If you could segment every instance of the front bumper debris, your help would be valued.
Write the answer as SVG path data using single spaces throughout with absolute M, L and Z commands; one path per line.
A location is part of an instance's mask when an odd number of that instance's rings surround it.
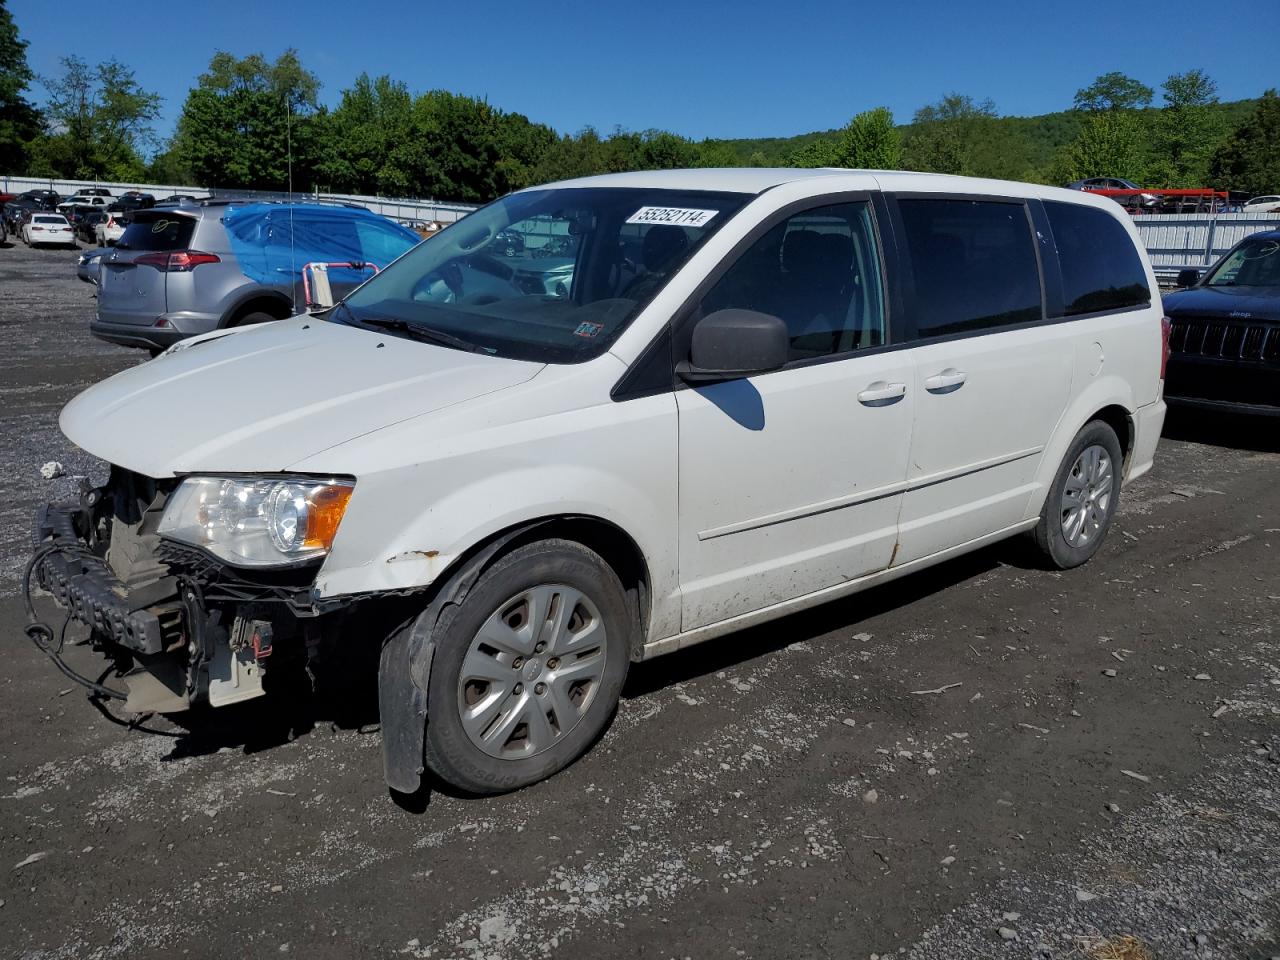
M 36 510 L 35 549 L 24 583 L 29 623 L 25 632 L 65 675 L 101 696 L 125 697 L 132 712 L 177 712 L 200 700 L 218 707 L 265 694 L 271 682 L 301 673 L 327 641 L 321 624 L 346 617 L 333 604 L 318 608 L 312 593 L 318 562 L 279 570 L 247 571 L 233 568 L 200 549 L 162 539 L 157 532 L 167 498 L 176 481 L 158 481 L 115 467 L 107 484 L 95 489 L 82 484 L 78 501 L 48 504 Z M 48 592 L 71 620 L 89 627 L 89 645 L 104 655 L 128 687 L 127 695 L 76 672 L 63 657 L 63 630 L 39 621 L 31 595 L 36 585 Z
M 132 591 L 112 572 L 105 559 L 94 552 L 76 528 L 87 521 L 81 504 L 48 504 L 38 509 L 36 524 L 36 546 L 42 555 L 35 568 L 36 581 L 76 620 L 121 646 L 141 654 L 158 654 L 181 637 L 182 604 L 177 598 L 175 581 L 161 582 L 144 592 Z M 166 602 L 162 598 L 167 591 L 173 597 Z

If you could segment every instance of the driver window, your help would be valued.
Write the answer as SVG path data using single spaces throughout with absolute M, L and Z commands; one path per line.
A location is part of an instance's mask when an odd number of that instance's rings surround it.
M 865 201 L 826 206 L 802 212 L 776 225 L 739 257 L 701 302 L 701 316 L 726 308 L 743 308 L 783 318 L 789 329 L 792 361 L 882 346 L 885 342 L 885 312 L 879 259 L 869 205 Z

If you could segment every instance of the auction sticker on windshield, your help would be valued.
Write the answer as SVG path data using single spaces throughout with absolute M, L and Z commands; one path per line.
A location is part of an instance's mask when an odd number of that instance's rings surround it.
M 715 210 L 646 206 L 641 208 L 625 221 L 628 224 L 662 224 L 695 227 L 702 227 L 719 212 Z

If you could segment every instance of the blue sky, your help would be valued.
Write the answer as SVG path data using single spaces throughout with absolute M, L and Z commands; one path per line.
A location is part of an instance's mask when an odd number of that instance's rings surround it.
M 1029 115 L 1067 108 L 1076 90 L 1107 70 L 1122 70 L 1155 88 L 1170 73 L 1200 66 L 1217 80 L 1223 100 L 1251 97 L 1280 82 L 1280 0 L 1130 0 L 1122 4 L 957 0 L 713 2 L 534 0 L 445 4 L 420 0 L 310 0 L 306 3 L 228 0 L 200 4 L 141 0 L 113 4 L 8 0 L 36 73 L 57 73 L 59 57 L 74 53 L 93 63 L 113 56 L 134 68 L 140 84 L 166 98 L 157 134 L 168 135 L 187 92 L 216 49 L 274 57 L 291 45 L 322 82 L 322 99 L 331 105 L 360 72 L 388 73 L 418 91 L 440 87 L 486 99 L 567 133 L 584 127 L 666 128 L 690 137 L 784 136 L 841 125 L 860 110 L 884 104 L 903 122 L 920 106 L 951 90 L 993 100 L 1001 114 Z

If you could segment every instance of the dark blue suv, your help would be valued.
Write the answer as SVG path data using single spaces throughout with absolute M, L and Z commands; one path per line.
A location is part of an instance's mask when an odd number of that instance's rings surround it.
M 1280 229 L 1252 234 L 1233 248 L 1199 280 L 1192 271 L 1184 271 L 1179 282 L 1195 284 L 1163 298 L 1165 311 L 1171 321 L 1170 353 L 1165 384 L 1165 399 L 1173 405 L 1280 416 Z

